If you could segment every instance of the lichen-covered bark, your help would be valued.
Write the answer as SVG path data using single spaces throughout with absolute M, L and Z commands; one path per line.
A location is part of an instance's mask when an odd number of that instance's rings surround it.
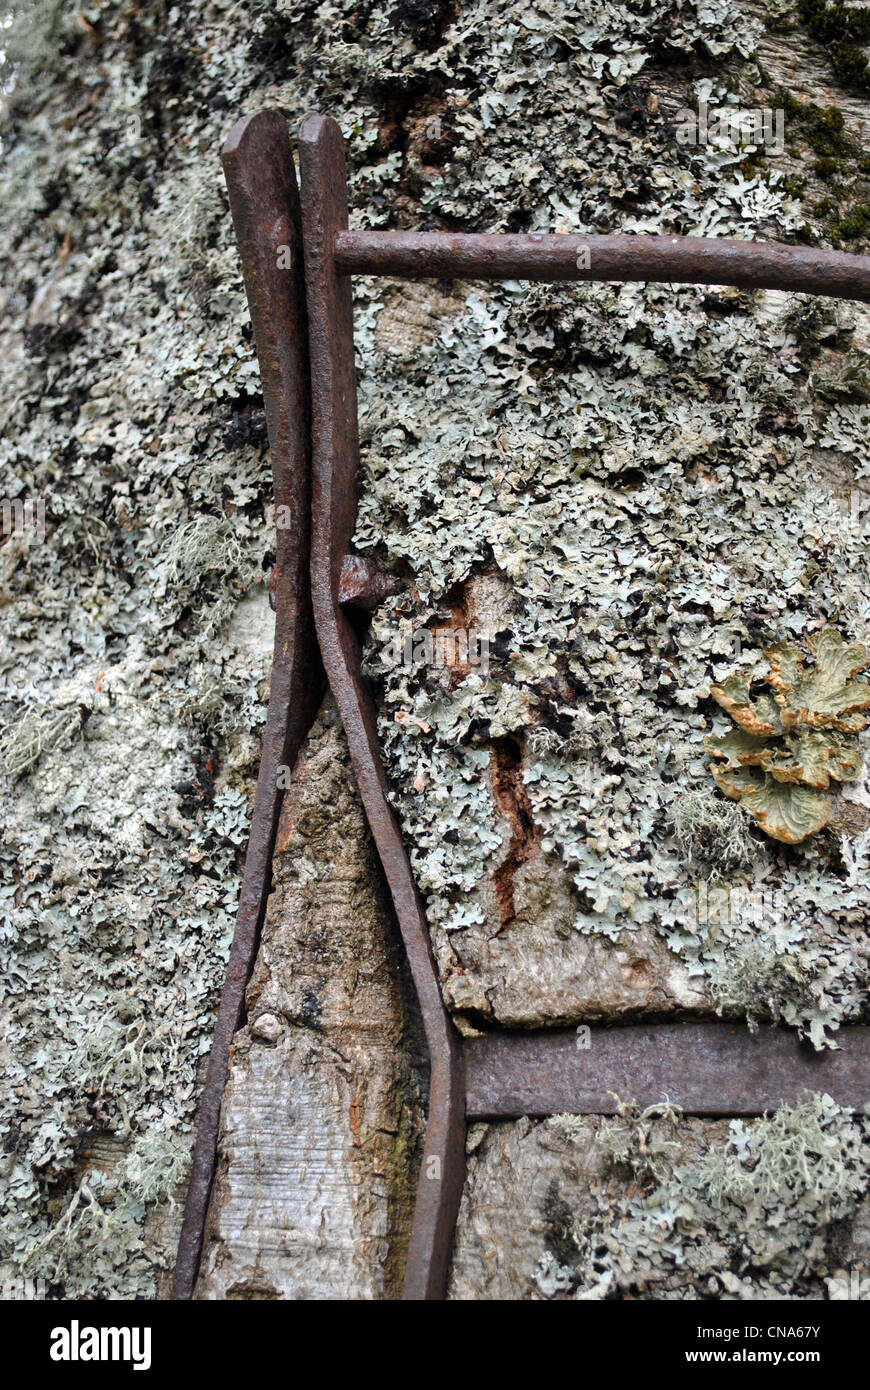
M 770 1118 L 731 1122 L 681 1118 L 662 1105 L 640 1115 L 627 1105 L 616 1120 L 561 1115 L 545 1121 L 475 1126 L 470 1136 L 471 1157 L 453 1264 L 451 1298 L 596 1300 L 617 1297 L 669 1299 L 849 1298 L 851 1270 L 861 1279 L 861 1298 L 870 1291 L 861 1274 L 866 1269 L 869 1202 L 866 1197 L 867 1124 L 825 1099 L 811 1098 Z
M 294 126 L 310 108 L 336 113 L 346 134 L 355 224 L 500 230 L 642 231 L 749 236 L 868 249 L 867 83 L 852 48 L 825 43 L 800 0 L 459 3 L 145 3 L 99 0 L 80 13 L 37 0 L 17 7 L 5 60 L 0 181 L 0 498 L 45 501 L 45 539 L 11 536 L 0 548 L 0 749 L 5 769 L 2 904 L 3 1003 L 0 1190 L 5 1278 L 29 1273 L 69 1296 L 151 1296 L 165 1289 L 198 1088 L 232 926 L 268 671 L 273 518 L 258 377 L 217 151 L 235 117 L 274 103 Z M 823 1046 L 866 1011 L 869 790 L 865 778 L 844 794 L 826 828 L 796 849 L 772 846 L 714 789 L 701 743 L 716 718 L 708 688 L 777 640 L 800 642 L 828 622 L 850 640 L 867 642 L 868 309 L 786 295 L 654 286 L 404 285 L 356 282 L 363 478 L 357 545 L 408 580 L 373 622 L 365 660 L 377 691 L 388 776 L 425 902 L 446 999 L 462 1028 L 712 1012 L 784 1021 Z M 295 887 L 273 909 L 253 1007 L 278 1021 L 237 1046 L 204 1294 L 304 1296 L 304 1277 L 372 1297 L 394 1289 L 412 1173 L 414 1084 L 394 1073 L 395 959 L 377 956 L 390 1040 L 351 1119 L 361 1056 L 375 1045 L 343 982 L 324 1003 L 307 925 L 328 909 L 338 942 L 355 940 L 339 868 L 350 855 L 370 932 L 383 930 L 357 813 L 351 846 L 318 862 L 318 902 Z M 251 1122 L 275 1098 L 305 1101 L 331 1162 L 297 1195 L 298 1245 L 280 1243 L 269 1192 L 251 1182 Z M 699 104 L 784 111 L 783 150 L 680 145 L 676 117 Z M 440 627 L 488 637 L 488 663 L 433 664 L 413 636 Z M 269 966 L 277 941 L 342 1036 L 343 1071 L 295 984 Z M 455 1288 L 520 1288 L 473 1272 L 471 1233 L 481 1214 L 465 1206 Z M 510 1266 L 525 1196 L 504 1179 L 504 1228 L 486 1258 Z M 327 1187 L 341 1212 L 305 1275 L 300 1251 Z M 761 889 L 776 908 L 699 916 L 698 893 L 746 904 Z M 822 1288 L 837 1252 L 776 1286 L 801 1296 Z M 864 1151 L 831 1150 L 831 1164 L 866 1185 Z M 544 1286 L 588 1291 L 568 1259 Z M 268 1143 L 303 1140 L 285 1114 Z M 355 1125 L 374 1134 L 360 1169 Z M 353 1279 L 336 1268 L 348 1248 L 358 1251 Z M 601 1221 L 618 1223 L 622 1208 L 607 1197 Z

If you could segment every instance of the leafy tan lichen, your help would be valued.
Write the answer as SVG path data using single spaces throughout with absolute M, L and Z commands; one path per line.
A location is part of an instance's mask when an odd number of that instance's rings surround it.
M 726 797 L 740 802 L 770 838 L 797 845 L 823 827 L 831 816 L 832 802 L 816 793 L 836 782 L 854 781 L 861 772 L 861 757 L 851 736 L 863 730 L 867 721 L 862 711 L 870 706 L 870 685 L 851 679 L 870 662 L 870 655 L 862 644 L 847 644 L 833 628 L 826 628 L 807 639 L 815 664 L 807 671 L 805 653 L 785 642 L 765 652 L 770 664 L 765 680 L 774 693 L 751 696 L 751 675 L 745 671 L 731 675 L 720 685 L 711 685 L 711 694 L 738 726 L 724 735 L 705 738 L 704 749 L 711 756 L 714 779 Z

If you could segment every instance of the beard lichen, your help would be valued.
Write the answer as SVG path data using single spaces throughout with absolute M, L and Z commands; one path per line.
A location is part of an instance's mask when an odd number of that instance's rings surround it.
M 758 848 L 750 832 L 750 820 L 736 803 L 722 801 L 712 788 L 703 787 L 686 791 L 676 799 L 669 811 L 675 837 L 685 856 L 687 865 L 705 864 L 709 877 L 718 872 L 744 868 L 751 864 Z
M 61 747 L 82 729 L 84 706 L 63 709 L 38 707 L 27 708 L 16 718 L 11 719 L 0 731 L 0 776 L 14 780 L 28 773 L 36 766 L 43 754 Z
M 870 662 L 867 649 L 859 644 L 847 644 L 833 628 L 824 628 L 807 639 L 816 665 L 807 673 L 805 653 L 785 642 L 765 652 L 771 666 L 763 678 L 773 691 L 751 698 L 752 675 L 745 671 L 732 674 L 720 685 L 711 685 L 711 694 L 738 726 L 723 735 L 707 737 L 703 748 L 713 758 L 713 779 L 725 796 L 740 803 L 770 838 L 796 845 L 821 829 L 831 816 L 832 802 L 816 793 L 836 782 L 854 781 L 861 772 L 861 758 L 853 736 L 863 730 L 867 721 L 861 711 L 870 706 L 870 685 L 851 679 Z

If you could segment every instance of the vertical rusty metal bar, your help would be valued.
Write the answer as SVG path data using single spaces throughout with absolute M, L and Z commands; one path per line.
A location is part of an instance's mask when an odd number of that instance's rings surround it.
M 465 1173 L 464 1080 L 458 1034 L 444 1008 L 422 907 L 395 817 L 387 804 L 373 699 L 362 677 L 358 637 L 340 605 L 339 587 L 356 520 L 358 444 L 351 285 L 337 274 L 332 257 L 335 232 L 347 227 L 347 199 L 343 143 L 339 126 L 329 118 L 310 116 L 301 125 L 299 142 L 312 393 L 313 442 L 312 477 L 312 589 L 316 627 L 327 675 L 341 715 L 362 800 L 392 896 L 421 1009 L 431 1063 L 429 1113 L 404 1285 L 405 1299 L 441 1298 L 446 1291 L 451 1245 Z
M 193 1297 L 215 1164 L 218 1127 L 233 1035 L 243 1020 L 245 991 L 254 962 L 271 882 L 272 858 L 283 791 L 278 784 L 278 768 L 292 766 L 321 701 L 325 682 L 315 636 L 309 584 L 310 528 L 310 426 L 308 354 L 300 208 L 294 167 L 285 119 L 274 109 L 241 119 L 232 129 L 222 153 L 260 369 L 271 454 L 276 512 L 278 519 L 275 582 L 276 630 L 268 709 L 237 919 L 198 1116 L 192 1166 L 174 1277 L 173 1298 Z

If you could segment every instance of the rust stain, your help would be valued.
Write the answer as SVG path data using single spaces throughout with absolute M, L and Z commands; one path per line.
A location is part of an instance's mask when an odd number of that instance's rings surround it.
M 506 857 L 492 876 L 501 918 L 501 930 L 506 929 L 516 918 L 515 895 L 515 877 L 520 866 L 535 859 L 540 852 L 543 833 L 534 823 L 531 804 L 523 782 L 522 771 L 522 754 L 520 746 L 513 738 L 507 737 L 494 741 L 492 745 L 493 785 L 497 804 L 511 826 L 511 836 Z
M 290 796 L 285 796 L 281 804 L 274 848 L 273 857 L 279 857 L 285 852 L 293 831 L 297 806 L 297 798 Z

